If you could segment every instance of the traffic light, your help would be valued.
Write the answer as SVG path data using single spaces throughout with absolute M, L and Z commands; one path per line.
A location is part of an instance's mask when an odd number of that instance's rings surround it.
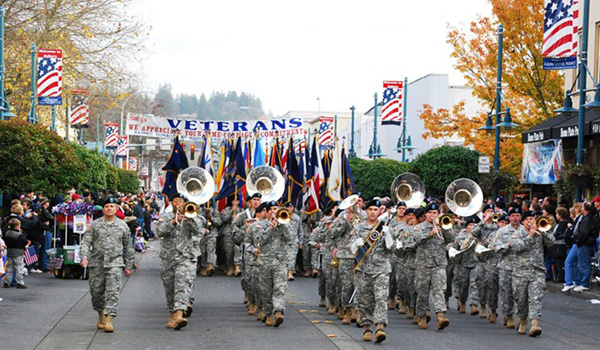
M 193 143 L 190 147 L 190 160 L 194 160 L 195 146 Z

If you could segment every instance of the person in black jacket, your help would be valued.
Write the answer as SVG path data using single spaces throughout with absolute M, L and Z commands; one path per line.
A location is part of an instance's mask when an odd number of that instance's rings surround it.
M 550 253 L 553 259 L 554 281 L 556 283 L 564 283 L 565 272 L 564 268 L 567 251 L 567 244 L 566 246 L 565 238 L 569 225 L 572 221 L 570 220 L 569 211 L 564 208 L 560 207 L 555 210 L 557 223 L 554 232 L 555 241 L 554 245 L 550 247 Z
M 23 273 L 25 269 L 24 264 L 24 250 L 28 245 L 29 242 L 21 231 L 21 222 L 15 218 L 11 218 L 8 223 L 8 230 L 4 235 L 4 240 L 7 247 L 7 265 L 5 281 L 3 287 L 8 289 L 10 285 L 9 282 L 16 278 L 17 283 L 16 287 L 19 289 L 26 289 L 23 277 Z
M 573 290 L 579 292 L 589 290 L 591 275 L 591 259 L 594 247 L 600 231 L 600 224 L 597 211 L 591 203 L 587 202 L 583 206 L 583 211 L 584 215 L 575 233 L 574 241 L 577 246 L 577 255 L 579 275 L 579 281 Z
M 39 202 L 40 208 L 40 213 L 38 218 L 43 230 L 43 236 L 42 245 L 40 251 L 40 260 L 39 269 L 43 272 L 48 272 L 48 267 L 49 258 L 46 251 L 51 248 L 53 236 L 54 222 L 54 215 L 50 213 L 49 207 L 50 205 L 48 198 L 42 197 Z
M 22 225 L 22 229 L 27 238 L 35 248 L 37 256 L 40 257 L 40 252 L 43 241 L 44 232 L 39 219 L 38 212 L 33 211 L 32 208 L 33 203 L 30 199 L 26 197 L 21 202 L 24 210 L 24 214 L 20 219 Z M 39 265 L 39 259 L 38 261 L 27 267 L 31 273 L 43 273 L 38 267 Z

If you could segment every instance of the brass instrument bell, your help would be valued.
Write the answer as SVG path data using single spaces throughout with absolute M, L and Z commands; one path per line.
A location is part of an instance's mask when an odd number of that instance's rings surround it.
M 339 266 L 339 258 L 336 256 L 332 258 L 332 260 L 331 264 L 332 268 L 337 269 Z
M 291 220 L 291 216 L 290 212 L 286 209 L 285 208 L 282 208 L 278 209 L 275 215 L 279 224 L 288 224 Z
M 246 184 L 247 191 L 250 196 L 256 193 L 260 193 L 262 195 L 261 202 L 267 202 L 273 200 L 278 201 L 285 191 L 285 183 L 282 174 L 276 169 L 270 166 L 263 165 L 253 168 L 248 174 Z
M 396 177 L 391 186 L 391 198 L 397 203 L 404 201 L 407 207 L 416 207 L 421 205 L 425 197 L 425 186 L 418 176 L 409 172 L 405 172 Z
M 438 223 L 441 228 L 445 230 L 447 230 L 451 229 L 454 224 L 454 220 L 452 216 L 448 214 L 445 214 L 438 217 Z
M 555 221 L 553 217 L 545 215 L 542 215 L 536 219 L 536 224 L 537 230 L 544 233 L 553 230 L 553 229 L 555 225 Z
M 472 180 L 464 178 L 460 178 L 452 182 L 447 188 L 445 195 L 445 200 L 450 210 L 456 215 L 464 217 L 468 217 L 478 212 L 483 204 L 483 192 L 477 183 Z

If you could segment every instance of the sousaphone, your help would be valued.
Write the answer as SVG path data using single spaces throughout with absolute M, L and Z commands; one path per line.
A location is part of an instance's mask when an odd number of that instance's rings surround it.
M 284 178 L 280 172 L 271 166 L 263 165 L 253 168 L 248 174 L 246 184 L 247 191 L 250 196 L 256 193 L 260 193 L 262 195 L 261 202 L 267 202 L 273 200 L 278 201 L 284 193 L 285 187 Z
M 187 197 L 188 201 L 184 207 L 184 212 L 186 217 L 191 218 L 197 216 L 199 211 L 199 206 L 209 201 L 214 194 L 215 188 L 215 183 L 213 178 L 208 171 L 202 168 L 195 166 L 187 168 L 180 173 L 177 179 L 176 188 L 179 193 Z
M 417 207 L 421 205 L 425 197 L 425 186 L 418 176 L 410 172 L 406 172 L 396 177 L 391 186 L 391 197 L 397 204 L 401 201 L 405 202 L 407 207 Z

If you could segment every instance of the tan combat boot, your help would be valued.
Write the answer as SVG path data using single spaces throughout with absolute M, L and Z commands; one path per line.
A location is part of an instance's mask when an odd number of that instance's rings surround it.
M 409 307 L 410 308 L 407 308 L 406 318 L 409 319 L 414 319 L 414 309 Z
M 212 276 L 213 275 L 215 271 L 214 267 L 212 263 L 209 263 L 207 268 L 207 272 L 208 276 Z
M 388 296 L 387 301 L 387 305 L 389 310 L 391 310 L 395 308 L 395 301 L 393 297 L 392 296 Z
M 338 305 L 337 311 L 338 309 L 337 315 L 337 319 L 339 320 L 343 320 L 343 319 L 345 315 L 345 311 L 343 307 L 339 306 Z
M 398 313 L 401 314 L 406 314 L 407 310 L 406 306 L 403 300 L 399 300 L 398 303 Z
M 319 273 L 317 269 L 313 268 L 312 271 L 312 276 L 313 278 L 317 278 L 318 277 L 318 273 Z
M 532 319 L 531 321 L 531 325 L 529 333 L 530 338 L 531 337 L 536 337 L 542 334 L 542 330 L 540 326 L 539 325 L 539 320 L 537 319 Z
M 249 303 L 248 311 L 248 315 L 255 315 L 256 311 L 256 306 L 253 304 Z
M 319 307 L 326 307 L 326 302 L 325 297 L 320 297 Z
M 175 328 L 176 325 L 175 320 L 175 312 L 169 312 L 169 320 L 167 324 L 166 323 L 166 328 L 171 329 Z
M 240 264 L 236 264 L 235 266 L 234 273 L 233 271 L 234 276 L 238 277 L 241 276 L 242 272 L 241 270 L 241 266 Z
M 342 321 L 343 324 L 346 325 L 350 325 L 351 323 L 351 312 L 352 314 L 351 308 L 349 308 L 344 311 L 344 315 Z
M 470 308 L 470 315 L 475 315 L 479 314 L 479 310 L 478 310 L 476 305 L 471 305 Z
M 459 309 L 459 313 L 465 314 L 466 312 L 466 304 L 464 303 L 460 303 Z
M 445 313 L 443 312 L 439 312 L 437 313 L 436 313 L 438 320 L 437 324 L 437 328 L 438 330 L 442 330 L 448 326 L 449 324 L 449 320 L 445 317 Z
M 233 276 L 233 269 L 232 267 L 228 265 L 226 268 L 226 275 L 229 276 Z
M 183 317 L 183 310 L 176 310 L 175 313 L 174 319 L 175 325 L 174 329 L 177 330 L 179 330 L 184 327 L 187 326 L 188 321 L 187 319 Z
M 527 323 L 527 319 L 523 319 L 519 318 L 518 323 L 518 328 L 517 332 L 522 335 L 526 334 Z
M 419 330 L 420 329 L 426 329 L 428 328 L 427 321 L 425 316 L 421 316 L 423 317 L 418 317 L 416 318 Z
M 480 310 L 479 317 L 482 318 L 487 318 L 487 313 L 486 304 L 480 304 Z
M 380 343 L 386 340 L 386 335 L 384 329 L 384 324 L 382 323 L 378 323 L 377 326 L 375 336 L 375 343 Z
M 327 310 L 328 310 L 328 314 L 333 315 L 335 314 L 336 308 L 334 305 L 330 304 Z
M 276 313 L 275 311 L 275 320 L 273 326 L 275 327 L 279 327 L 284 321 L 284 316 L 282 312 L 281 311 L 277 311 Z
M 306 277 L 307 278 L 311 276 L 311 270 L 307 270 L 303 273 L 303 277 Z
M 266 317 L 265 326 L 269 327 L 273 326 L 274 322 L 273 324 L 273 316 L 271 315 L 267 315 Z
M 265 321 L 266 317 L 266 315 L 262 309 L 260 310 L 259 311 L 257 317 L 257 321 Z
M 497 319 L 498 314 L 497 314 L 496 310 L 491 309 L 490 312 L 488 319 L 489 323 L 495 323 Z
M 200 272 L 201 276 L 206 277 L 208 276 L 207 269 L 205 267 L 201 267 Z
M 288 281 L 294 281 L 295 278 L 294 277 L 292 270 L 288 270 Z
M 114 317 L 111 315 L 107 315 L 105 319 L 104 327 L 104 331 L 108 333 L 110 333 L 114 332 L 114 327 L 112 323 Z
M 370 342 L 372 339 L 372 331 L 370 326 L 368 325 L 367 325 L 362 328 L 364 329 L 363 336 L 363 341 Z
M 514 320 L 512 315 L 506 317 L 506 327 L 510 329 L 514 329 L 515 327 L 515 325 Z
M 104 329 L 104 325 L 106 320 L 106 316 L 104 315 L 103 311 L 98 311 L 98 318 L 97 325 L 97 329 Z

